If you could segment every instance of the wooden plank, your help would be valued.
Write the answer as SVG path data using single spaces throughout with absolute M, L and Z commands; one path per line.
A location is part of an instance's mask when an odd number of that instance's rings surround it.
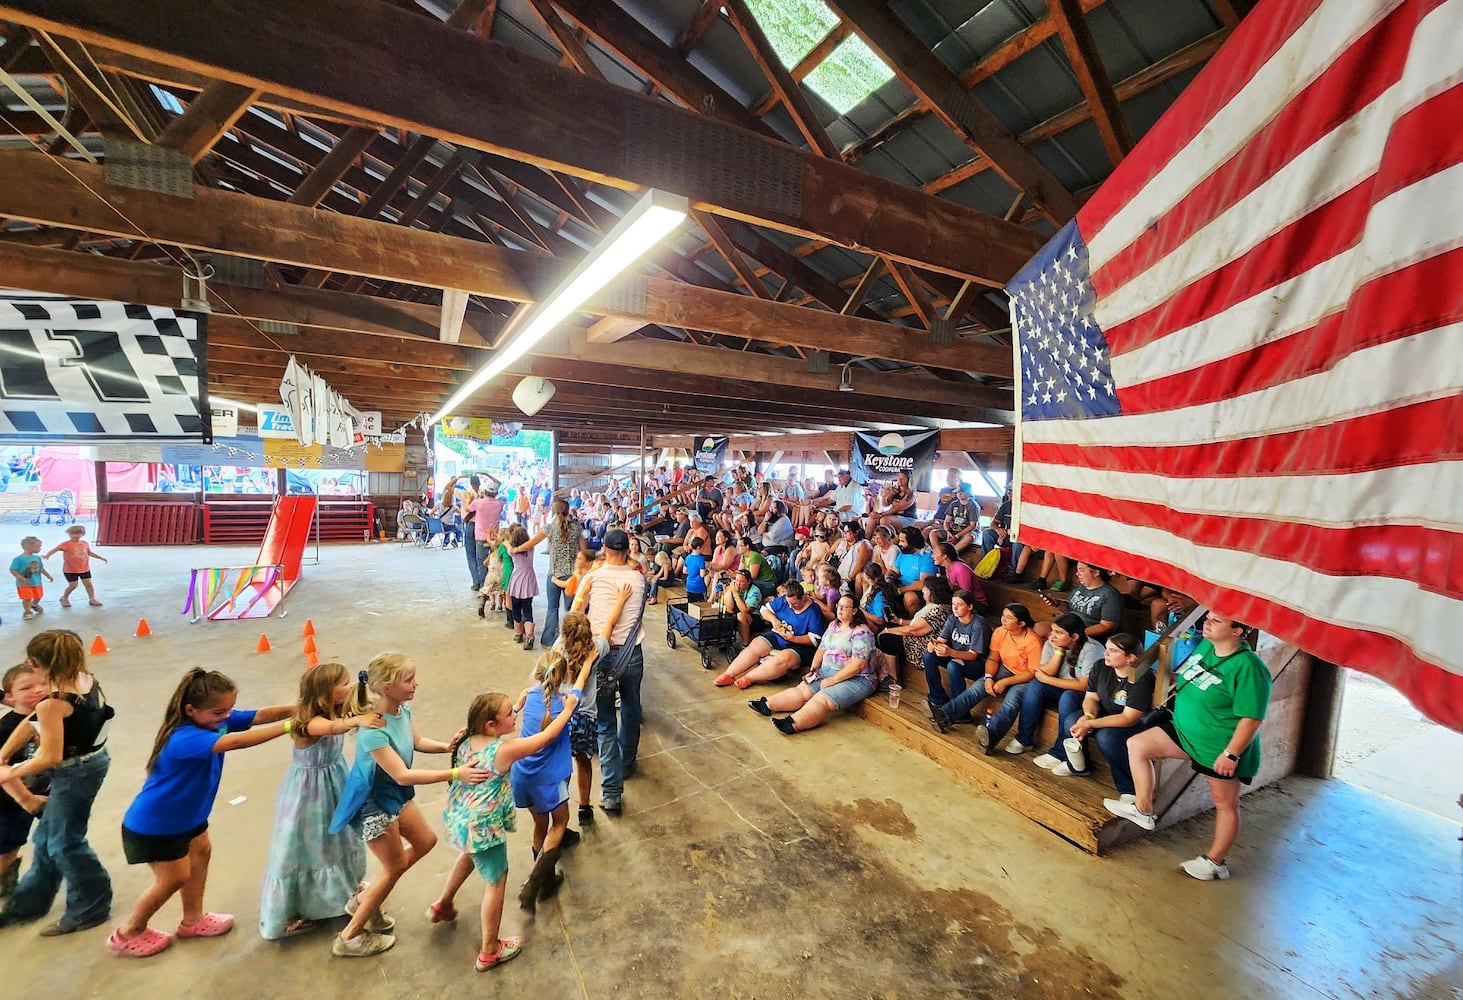
M 460 341 L 463 323 L 469 299 L 469 293 L 458 289 L 446 289 L 443 294 L 439 338 L 440 342 L 456 344 Z
M 711 25 L 720 14 L 722 5 L 720 0 L 701 0 L 701 5 L 686 28 L 679 34 L 674 45 L 674 52 L 683 59 L 695 48 Z
M 261 94 L 260 90 L 225 82 L 214 82 L 189 103 L 185 111 L 166 126 L 158 138 L 158 145 L 180 150 L 187 155 L 194 164 L 198 163 L 235 124 Z
M 604 80 L 604 75 L 594 63 L 580 40 L 558 14 L 549 0 L 529 0 L 530 5 L 553 36 L 571 64 L 581 72 L 594 78 Z
M 807 98 L 780 60 L 755 17 L 746 6 L 745 0 L 725 0 L 723 6 L 731 16 L 734 25 L 748 47 L 759 67 L 812 150 L 824 157 L 836 158 L 837 150 Z
M 930 328 L 936 313 L 929 296 L 919 278 L 909 266 L 896 261 L 888 261 L 887 265 L 892 277 L 926 329 Z
M 697 208 L 889 256 L 915 265 L 1002 286 L 1042 245 L 1041 235 L 948 201 L 926 197 L 898 184 L 785 146 L 711 119 L 530 59 L 501 46 L 368 0 L 320 0 L 307 6 L 252 0 L 203 7 L 184 0 L 2 0 L 0 16 L 34 27 L 47 28 L 153 60 L 320 105 L 327 110 L 505 155 L 622 188 L 661 187 L 687 195 Z M 715 171 L 695 170 L 684 149 L 731 151 Z M 261 34 L 291 39 L 289 46 L 239 45 L 237 39 Z
M 306 176 L 287 199 L 287 204 L 312 207 L 319 204 L 353 165 L 365 149 L 378 135 L 378 129 L 361 127 L 352 127 L 337 140 L 334 146 Z
M 954 133 L 991 163 L 993 168 L 1017 191 L 1029 191 L 1046 216 L 1059 227 L 1076 214 L 1076 202 L 1058 179 L 1011 136 L 990 111 L 965 89 L 954 74 L 886 5 L 876 0 L 827 0 L 829 7 L 849 21 L 859 35 L 894 71 L 897 77 L 937 115 Z
M 848 315 L 852 314 L 858 310 L 874 284 L 881 276 L 888 264 L 884 258 L 875 256 L 840 310 L 841 314 Z
M 609 343 L 621 340 L 645 326 L 641 320 L 611 316 L 595 321 L 587 331 L 588 342 L 592 344 Z
M 1092 34 L 1077 0 L 1054 0 L 1049 4 L 1050 16 L 1057 27 L 1069 60 L 1111 160 L 1115 166 L 1131 151 L 1134 141 L 1123 117 L 1119 103 Z
M 98 131 L 104 135 L 145 143 L 154 137 L 129 112 L 104 72 L 94 61 L 83 44 L 70 38 L 53 38 L 44 31 L 35 32 L 35 41 L 66 85 L 69 96 L 84 111 Z
M 713 215 L 701 211 L 692 211 L 692 220 L 702 228 L 708 239 L 717 249 L 732 269 L 743 286 L 753 295 L 759 298 L 770 299 L 771 295 L 741 251 L 728 236 Z

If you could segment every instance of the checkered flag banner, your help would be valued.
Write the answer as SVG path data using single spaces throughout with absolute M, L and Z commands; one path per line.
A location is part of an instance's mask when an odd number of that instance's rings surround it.
M 206 315 L 179 310 L 25 292 L 0 294 L 0 443 L 99 443 L 130 439 L 158 442 L 211 441 L 210 410 L 206 396 Z

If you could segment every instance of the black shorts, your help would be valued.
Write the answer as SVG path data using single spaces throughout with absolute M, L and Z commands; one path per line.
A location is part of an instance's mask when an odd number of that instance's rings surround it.
M 93 574 L 89 571 L 79 573 L 63 572 L 63 576 L 67 582 L 77 582 L 83 580 L 90 580 Z
M 125 858 L 129 865 L 178 861 L 188 856 L 192 840 L 207 831 L 209 823 L 205 823 L 189 831 L 170 835 L 147 835 L 134 832 L 122 826 L 122 840 Z
M 1246 785 L 1252 784 L 1254 777 L 1238 777 L 1234 775 L 1222 775 L 1190 757 L 1190 765 L 1192 770 L 1204 776 L 1218 780 L 1237 780 Z M 1157 728 L 1166 733 L 1175 745 L 1183 749 L 1184 745 L 1170 716 L 1157 724 Z

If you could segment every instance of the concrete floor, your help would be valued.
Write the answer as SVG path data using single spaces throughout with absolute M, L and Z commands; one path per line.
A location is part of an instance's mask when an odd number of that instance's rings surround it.
M 290 752 L 284 740 L 230 755 L 212 824 L 216 857 L 206 902 L 239 917 L 239 930 L 222 940 L 182 942 L 152 961 L 120 961 L 105 952 L 106 928 L 46 941 L 27 928 L 0 930 L 0 969 L 7 996 L 140 998 L 447 997 L 478 989 L 503 997 L 1167 997 L 1200 998 L 1459 997 L 1462 980 L 1458 824 L 1337 781 L 1290 780 L 1244 799 L 1246 826 L 1227 883 L 1198 883 L 1181 876 L 1175 865 L 1206 847 L 1210 825 L 1204 817 L 1095 859 L 953 780 L 936 765 L 861 721 L 841 718 L 817 733 L 787 739 L 745 708 L 738 693 L 714 690 L 693 651 L 665 649 L 659 609 L 650 609 L 641 772 L 627 787 L 624 817 L 601 817 L 567 861 L 565 889 L 531 921 L 511 907 L 503 931 L 527 937 L 523 958 L 482 976 L 471 969 L 477 934 L 474 885 L 465 888 L 458 926 L 430 928 L 422 917 L 453 858 L 444 844 L 405 878 L 389 902 L 400 923 L 397 948 L 376 960 L 349 961 L 329 956 L 329 931 L 275 945 L 256 936 L 257 902 L 277 784 Z M 246 706 L 288 701 L 303 663 L 299 636 L 306 616 L 315 621 L 321 657 L 357 665 L 390 647 L 410 651 L 422 672 L 415 717 L 425 733 L 446 736 L 462 723 L 470 696 L 484 689 L 517 692 L 527 681 L 530 662 L 501 625 L 475 618 L 462 554 L 360 544 L 327 546 L 291 598 L 283 621 L 191 624 L 180 616 L 189 565 L 249 563 L 254 552 L 236 549 L 113 549 L 97 577 L 105 609 L 55 607 L 35 625 L 5 610 L 0 654 L 14 662 L 36 625 L 104 635 L 113 650 L 93 662 L 119 712 L 112 741 L 114 764 L 94 812 L 93 841 L 114 875 L 121 911 L 147 883 L 146 870 L 125 866 L 117 833 L 168 693 L 184 667 L 199 662 L 232 674 Z M 528 833 L 522 828 L 511 844 L 512 886 L 529 868 Z M 439 826 L 441 785 L 419 795 L 431 821 Z M 140 616 L 148 617 L 154 637 L 131 637 Z M 254 654 L 259 632 L 268 633 L 276 652 Z M 179 915 L 175 901 L 159 917 L 164 928 Z

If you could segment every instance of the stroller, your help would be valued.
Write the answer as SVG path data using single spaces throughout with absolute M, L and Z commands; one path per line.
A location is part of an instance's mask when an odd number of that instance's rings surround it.
M 58 492 L 43 494 L 38 512 L 31 522 L 34 526 L 41 524 L 44 517 L 46 524 L 71 524 L 77 522 L 75 496 L 71 490 L 63 490 Z

